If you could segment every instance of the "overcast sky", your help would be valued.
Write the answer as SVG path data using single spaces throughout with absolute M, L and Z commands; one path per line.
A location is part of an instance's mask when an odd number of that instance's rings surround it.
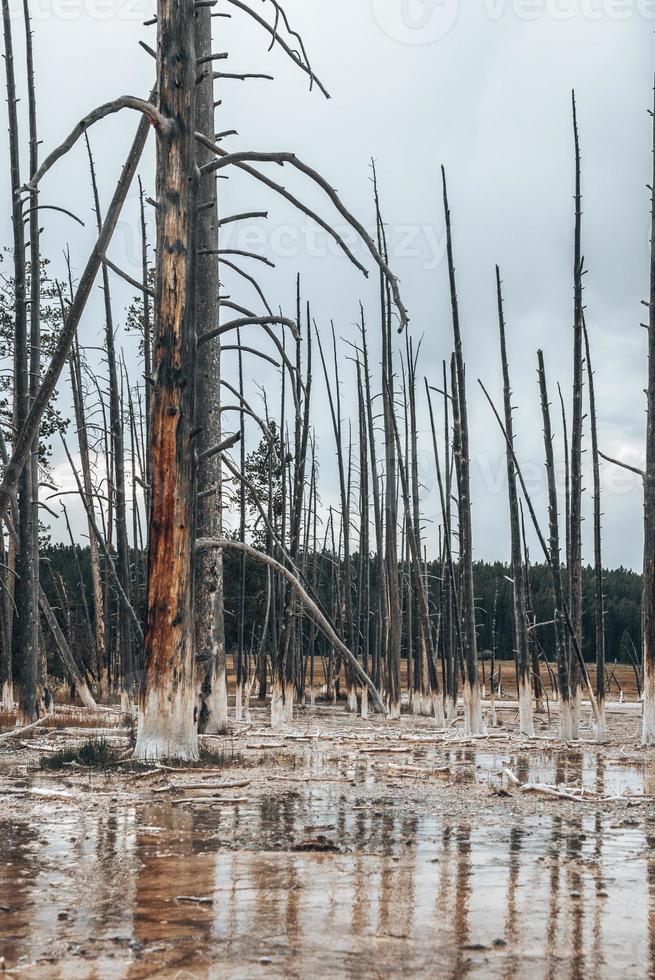
M 501 395 L 493 264 L 501 264 L 505 289 L 518 448 L 539 515 L 546 519 L 542 438 L 536 374 L 536 350 L 543 347 L 553 397 L 559 380 L 570 407 L 572 340 L 573 147 L 570 106 L 571 88 L 576 88 L 583 155 L 587 316 L 596 378 L 601 449 L 639 466 L 644 459 L 646 352 L 643 299 L 648 296 L 649 198 L 654 52 L 655 0 L 331 0 L 286 0 L 291 23 L 302 33 L 312 65 L 333 97 L 328 102 L 279 51 L 269 52 L 264 34 L 237 8 L 218 0 L 232 20 L 216 19 L 215 49 L 230 51 L 227 71 L 269 72 L 276 81 L 217 82 L 217 130 L 239 130 L 225 145 L 232 149 L 292 150 L 323 173 L 365 225 L 374 224 L 369 163 L 375 158 L 394 269 L 400 279 L 414 339 L 424 338 L 419 375 L 437 384 L 452 343 L 439 169 L 443 162 L 448 172 L 470 408 L 475 550 L 478 558 L 509 558 L 503 441 L 476 382 L 479 376 L 497 397 Z M 146 95 L 152 83 L 154 62 L 137 41 L 154 42 L 154 29 L 141 26 L 155 5 L 149 0 L 33 0 L 41 152 L 48 152 L 94 105 L 122 94 Z M 365 303 L 372 336 L 378 331 L 376 276 L 364 279 L 308 221 L 244 176 L 221 182 L 222 212 L 269 210 L 269 219 L 231 228 L 230 247 L 250 248 L 277 262 L 261 276 L 272 303 L 293 312 L 296 271 L 324 337 L 333 318 L 345 357 L 347 340 L 355 340 L 359 300 Z M 64 216 L 44 212 L 43 250 L 62 274 L 61 254 L 68 244 L 79 275 L 94 239 L 86 151 L 81 144 L 42 183 L 41 202 L 71 208 L 87 223 L 83 229 Z M 638 479 L 603 465 L 605 564 L 641 567 L 641 491 Z M 91 133 L 103 199 L 107 203 L 137 124 L 133 112 L 100 122 Z M 322 385 L 317 377 L 315 423 L 320 451 L 323 503 L 338 502 L 330 422 Z M 426 413 L 421 399 L 420 439 L 427 543 L 434 553 L 439 513 Z M 112 246 L 111 257 L 134 275 L 140 275 L 136 193 L 132 194 Z M 299 175 L 277 169 L 272 174 L 341 228 L 328 200 Z M 83 321 L 81 340 L 91 348 L 100 344 L 104 325 L 98 289 Z M 257 381 L 274 397 L 276 376 L 253 361 L 249 397 L 258 400 Z M 18 0 L 13 0 L 16 59 L 22 93 L 23 25 Z M 116 320 L 122 325 L 131 287 L 113 280 Z M 354 368 L 344 360 L 344 414 L 354 411 Z M 10 244 L 8 166 L 4 166 L 2 242 Z M 236 302 L 255 303 L 239 281 L 225 280 Z M 591 498 L 586 496 L 585 558 L 591 560 Z M 153 190 L 152 147 L 141 168 L 146 188 Z M 55 474 L 66 487 L 72 482 L 56 446 Z M 134 340 L 118 335 L 137 378 Z M 0 128 L 0 159 L 9 160 L 5 125 Z M 68 379 L 61 381 L 62 407 L 68 412 Z M 248 0 L 252 7 L 265 14 L 267 0 Z M 99 355 L 90 351 L 89 360 L 102 371 Z M 83 521 L 77 512 L 74 525 L 82 535 Z

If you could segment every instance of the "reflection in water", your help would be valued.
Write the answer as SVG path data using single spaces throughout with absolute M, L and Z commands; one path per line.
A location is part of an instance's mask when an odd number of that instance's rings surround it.
M 0 952 L 9 967 L 23 966 L 31 976 L 94 977 L 251 977 L 430 976 L 522 978 L 655 977 L 655 820 L 640 811 L 582 810 L 574 821 L 550 815 L 523 817 L 509 805 L 493 827 L 471 812 L 453 814 L 412 811 L 410 785 L 401 798 L 380 782 L 376 799 L 338 783 L 307 783 L 300 790 L 229 807 L 187 809 L 175 807 L 161 796 L 140 804 L 105 800 L 86 810 L 53 802 L 22 802 L 18 815 L 0 822 Z M 555 764 L 550 780 L 586 782 L 599 793 L 613 792 L 618 776 L 602 763 L 590 766 L 584 753 L 573 753 Z M 452 752 L 452 765 L 483 766 L 481 756 Z M 528 767 L 518 758 L 515 771 L 528 780 L 545 760 Z M 371 777 L 362 767 L 360 787 Z

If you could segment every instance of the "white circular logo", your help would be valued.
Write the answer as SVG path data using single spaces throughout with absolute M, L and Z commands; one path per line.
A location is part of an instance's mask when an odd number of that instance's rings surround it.
M 371 4 L 373 15 L 379 27 L 390 37 L 398 42 L 410 45 L 422 45 L 434 43 L 447 35 L 455 24 L 459 11 L 459 0 L 371 0 Z

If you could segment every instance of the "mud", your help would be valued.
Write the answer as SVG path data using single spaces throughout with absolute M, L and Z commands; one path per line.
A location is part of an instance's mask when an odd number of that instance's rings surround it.
M 84 738 L 83 726 L 34 731 L 23 742 L 0 743 L 0 952 L 8 975 L 70 978 L 429 977 L 655 977 L 655 753 L 638 748 L 636 707 L 609 713 L 609 744 L 597 747 L 588 731 L 579 746 L 558 747 L 543 725 L 540 739 L 530 743 L 512 735 L 513 714 L 506 710 L 507 730 L 494 731 L 489 739 L 464 739 L 462 731 L 436 732 L 428 720 L 403 717 L 400 723 L 361 722 L 334 708 L 300 712 L 292 730 L 282 734 L 266 729 L 264 710 L 255 708 L 252 727 L 238 726 L 230 739 L 211 739 L 212 748 L 226 748 L 227 763 L 218 769 L 95 772 L 71 766 L 58 773 L 39 769 L 39 758 L 48 749 Z M 509 770 L 519 782 L 558 785 L 574 790 L 577 799 L 559 799 L 520 790 L 503 773 Z M 113 740 L 129 748 L 129 733 L 116 726 Z

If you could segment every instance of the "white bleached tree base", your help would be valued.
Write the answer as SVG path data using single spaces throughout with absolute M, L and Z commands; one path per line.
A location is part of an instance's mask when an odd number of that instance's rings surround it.
M 479 688 L 472 686 L 469 681 L 465 681 L 463 689 L 463 693 L 465 720 L 465 731 L 467 735 L 481 735 L 486 734 L 486 728 L 482 713 L 482 705 Z
M 645 747 L 651 747 L 655 746 L 655 671 L 650 670 L 647 663 L 646 668 L 644 682 L 642 736 L 642 745 Z
M 357 688 L 355 684 L 349 685 L 347 708 L 347 712 L 357 715 L 358 711 L 358 705 Z
M 448 695 L 445 700 L 445 710 L 446 722 L 449 723 L 453 722 L 457 716 L 457 705 L 455 699 L 450 695 Z
M 560 701 L 560 736 L 563 741 L 571 741 L 573 738 L 573 710 L 571 702 Z
M 235 698 L 235 720 L 240 723 L 243 719 L 243 684 L 239 683 L 236 685 Z
M 596 737 L 597 741 L 601 742 L 605 740 L 607 734 L 606 717 L 606 706 L 604 698 L 601 700 L 597 701 L 598 711 L 598 715 L 595 719 L 594 722 Z
M 392 721 L 399 720 L 401 716 L 401 705 L 400 700 L 396 702 L 389 702 L 388 719 Z
M 369 715 L 368 708 L 368 690 L 365 686 L 362 690 L 361 699 L 361 717 L 363 720 L 367 720 Z
M 286 681 L 284 687 L 283 710 L 285 724 L 292 724 L 294 717 L 294 699 L 295 689 L 293 681 Z
M 159 691 L 155 690 L 150 691 L 144 704 L 139 709 L 137 736 L 133 759 L 140 761 L 155 761 L 169 758 L 184 761 L 195 761 L 199 758 L 197 729 L 195 715 L 195 695 L 193 689 L 176 691 L 171 694 L 170 688 Z
M 273 681 L 271 697 L 271 704 L 270 708 L 271 714 L 271 728 L 275 730 L 283 728 L 285 723 L 284 710 L 284 693 L 282 683 L 277 675 Z
M 535 736 L 534 724 L 532 694 L 532 689 L 529 679 L 522 679 L 519 685 L 519 733 L 530 738 Z
M 577 691 L 571 702 L 571 739 L 575 740 L 579 739 L 579 735 L 581 716 L 581 692 L 579 684 Z
M 211 692 L 205 697 L 204 706 L 207 716 L 204 732 L 208 734 L 225 734 L 229 729 L 228 708 L 227 679 L 224 664 L 214 661 L 215 665 L 211 682 Z
M 7 710 L 11 710 L 14 706 L 13 685 L 8 681 L 6 681 L 3 686 L 1 699 L 3 707 Z
M 446 728 L 446 721 L 443 697 L 439 694 L 434 694 L 431 699 L 431 713 L 434 718 L 435 722 L 437 728 Z

